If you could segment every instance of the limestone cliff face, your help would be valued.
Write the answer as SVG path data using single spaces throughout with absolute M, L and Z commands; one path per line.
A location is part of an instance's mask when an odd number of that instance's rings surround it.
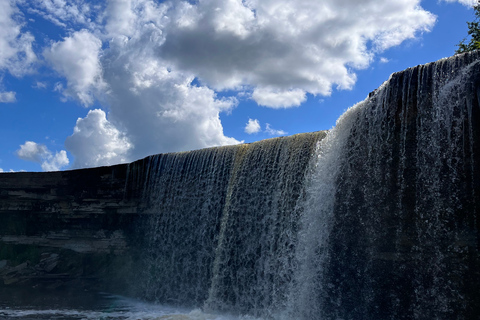
M 128 252 L 138 215 L 138 199 L 127 196 L 126 184 L 127 165 L 58 172 L 40 173 L 4 173 L 0 175 L 0 274 L 4 284 L 39 282 L 51 286 L 59 286 L 75 279 L 104 280 L 106 268 L 122 259 L 128 260 L 130 256 Z M 113 277 L 117 275 L 108 274 Z

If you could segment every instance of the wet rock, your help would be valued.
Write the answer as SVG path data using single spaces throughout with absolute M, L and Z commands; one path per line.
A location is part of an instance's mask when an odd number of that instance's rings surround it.
M 47 273 L 52 271 L 57 266 L 59 259 L 59 255 L 55 253 L 42 253 L 40 262 L 36 267 L 41 270 L 47 272 Z
M 20 272 L 28 267 L 30 263 L 31 262 L 27 261 L 25 262 L 20 264 L 8 270 L 6 274 L 11 274 Z
M 3 275 L 3 283 L 6 285 L 15 284 L 13 283 L 23 282 L 30 277 L 28 276 L 34 273 L 34 269 L 30 266 L 30 262 L 26 261 L 14 267 L 10 268 L 6 268 L 6 269 Z
M 4 277 L 3 282 L 5 285 L 9 285 L 17 283 L 19 280 L 19 278 L 17 277 L 15 277 L 11 276 L 13 277 Z

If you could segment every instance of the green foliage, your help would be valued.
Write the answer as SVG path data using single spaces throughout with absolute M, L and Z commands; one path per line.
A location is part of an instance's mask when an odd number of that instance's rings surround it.
M 458 49 L 454 52 L 458 53 L 462 53 L 472 51 L 480 48 L 480 0 L 479 0 L 473 8 L 475 12 L 475 20 L 472 22 L 467 22 L 469 31 L 467 32 L 470 37 L 470 42 L 466 44 L 466 38 L 461 41 L 458 45 Z

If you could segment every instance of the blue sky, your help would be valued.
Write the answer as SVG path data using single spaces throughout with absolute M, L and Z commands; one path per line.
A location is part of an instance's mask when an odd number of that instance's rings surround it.
M 457 43 L 468 34 L 466 22 L 474 19 L 471 0 L 385 0 L 380 2 L 376 0 L 208 0 L 186 1 L 122 0 L 98 1 L 74 0 L 0 0 L 0 171 L 52 171 L 113 164 L 132 161 L 152 154 L 255 141 L 276 136 L 329 129 L 347 108 L 362 100 L 389 77 L 391 73 L 453 55 Z

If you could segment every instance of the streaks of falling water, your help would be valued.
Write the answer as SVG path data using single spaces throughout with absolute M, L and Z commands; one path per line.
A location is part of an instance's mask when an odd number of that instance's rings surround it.
M 303 134 L 281 139 L 271 139 L 243 147 L 241 155 L 237 158 L 229 185 L 220 234 L 221 239 L 217 248 L 215 266 L 210 294 L 206 306 L 210 309 L 255 314 L 264 314 L 270 310 L 276 310 L 284 305 L 288 294 L 287 290 L 293 276 L 294 251 L 298 229 L 298 221 L 302 209 L 297 207 L 297 201 L 303 194 L 306 171 L 317 141 L 326 133 Z
M 478 226 L 480 141 L 480 115 L 479 98 L 480 78 L 479 53 L 472 53 L 409 69 L 395 74 L 364 101 L 349 109 L 328 133 L 313 133 L 262 141 L 252 144 L 154 156 L 142 162 L 146 168 L 130 168 L 132 183 L 138 181 L 145 197 L 143 214 L 149 218 L 143 229 L 146 239 L 139 282 L 145 297 L 163 302 L 197 306 L 203 305 L 205 309 L 286 319 L 442 319 L 450 318 L 470 319 L 478 312 L 480 269 Z
M 477 208 L 474 172 L 478 172 L 478 133 L 472 125 L 478 121 L 479 111 L 472 109 L 473 104 L 478 108 L 478 84 L 474 80 L 480 66 L 467 55 L 413 68 L 394 75 L 366 100 L 351 108 L 340 118 L 336 128 L 320 144 L 324 145 L 318 156 L 318 163 L 311 177 L 299 245 L 299 265 L 296 288 L 293 292 L 293 314 L 303 319 L 417 319 L 421 318 L 440 319 L 456 317 L 468 318 L 467 314 L 474 314 L 475 304 L 471 302 L 478 296 L 465 279 L 478 279 L 475 269 L 478 264 L 478 232 L 476 222 Z
M 149 217 L 142 229 L 146 239 L 141 257 L 142 263 L 139 287 L 144 298 L 181 305 L 200 306 L 206 301 L 206 308 L 225 311 L 259 313 L 286 299 L 286 287 L 292 276 L 292 256 L 295 246 L 297 220 L 299 213 L 295 211 L 297 200 L 302 195 L 305 172 L 316 143 L 326 133 L 319 132 L 272 139 L 245 145 L 207 149 L 190 152 L 153 156 L 143 162 L 145 178 L 140 180 L 134 176 L 135 169 L 131 168 L 132 180 L 142 181 L 145 206 L 143 214 Z

